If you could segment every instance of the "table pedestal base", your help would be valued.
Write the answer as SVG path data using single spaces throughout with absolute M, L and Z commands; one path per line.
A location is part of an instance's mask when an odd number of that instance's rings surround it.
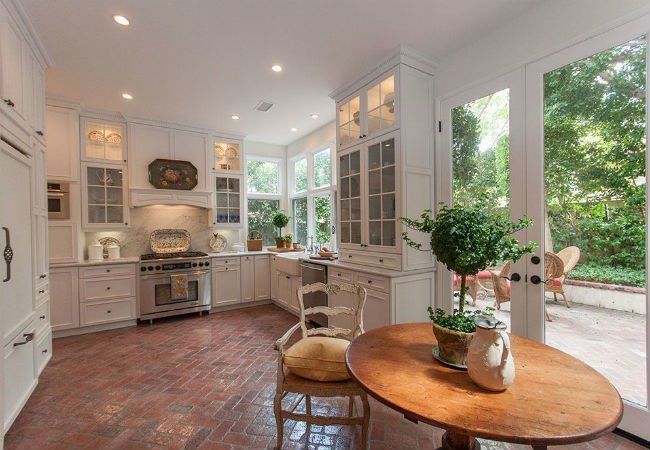
M 480 450 L 481 446 L 479 442 L 473 437 L 465 434 L 456 432 L 446 431 L 442 439 L 442 445 L 439 449 L 446 450 Z

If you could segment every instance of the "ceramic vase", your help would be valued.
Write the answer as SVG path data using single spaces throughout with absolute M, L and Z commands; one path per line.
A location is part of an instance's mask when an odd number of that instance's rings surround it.
M 477 317 L 475 320 L 476 330 L 470 344 L 466 363 L 469 376 L 478 386 L 491 391 L 504 391 L 514 382 L 515 374 L 514 362 L 510 348 L 509 337 L 505 330 L 507 325 L 491 317 Z

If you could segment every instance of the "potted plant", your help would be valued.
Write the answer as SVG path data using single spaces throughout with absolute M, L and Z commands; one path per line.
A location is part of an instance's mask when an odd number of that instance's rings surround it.
M 288 233 L 284 236 L 283 241 L 284 239 L 284 247 L 287 248 L 291 248 L 293 237 L 292 233 Z
M 286 227 L 288 223 L 290 218 L 282 211 L 277 211 L 274 215 L 272 221 L 273 225 L 279 229 L 279 235 L 275 238 L 277 248 L 284 248 L 284 239 L 282 235 L 282 228 Z
M 438 342 L 439 357 L 444 361 L 457 366 L 464 366 L 468 348 L 475 330 L 474 318 L 478 315 L 491 315 L 490 311 L 465 311 L 465 296 L 468 290 L 467 277 L 477 276 L 478 272 L 504 261 L 516 261 L 536 247 L 534 242 L 521 247 L 513 234 L 529 226 L 533 222 L 525 217 L 514 223 L 505 214 L 480 206 L 478 203 L 473 205 L 442 206 L 435 218 L 431 218 L 431 210 L 425 210 L 421 215 L 419 220 L 404 218 L 400 219 L 407 227 L 430 235 L 430 250 L 422 250 L 422 244 L 412 241 L 407 232 L 403 232 L 402 237 L 409 246 L 417 250 L 431 251 L 441 263 L 460 277 L 460 291 L 459 306 L 450 314 L 439 308 L 435 310 L 428 308 L 429 315 L 433 323 L 433 331 Z

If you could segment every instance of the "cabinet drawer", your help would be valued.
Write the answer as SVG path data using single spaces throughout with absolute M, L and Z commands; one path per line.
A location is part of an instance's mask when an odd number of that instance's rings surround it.
M 239 266 L 240 264 L 240 257 L 227 257 L 225 258 L 214 258 L 212 259 L 212 263 L 213 267 L 222 267 Z
M 358 282 L 360 286 L 371 289 L 378 290 L 384 292 L 388 292 L 390 285 L 389 279 L 360 273 L 358 276 Z
M 357 252 L 346 250 L 341 250 L 339 260 L 344 263 L 357 264 L 383 268 L 391 270 L 400 270 L 401 263 L 399 255 L 386 254 L 369 252 Z
M 328 274 L 328 281 L 341 281 L 349 283 L 353 283 L 353 278 L 354 274 L 351 272 L 333 267 L 329 267 Z
M 35 354 L 35 363 L 36 377 L 40 376 L 40 375 L 51 358 L 52 356 L 52 337 L 51 332 L 48 328 L 47 332 L 43 333 L 42 336 L 39 332 L 37 339 Z
M 86 279 L 80 280 L 80 301 L 85 302 L 124 297 L 133 297 L 136 295 L 135 276 L 119 276 L 121 277 Z
M 50 325 L 50 309 L 49 300 L 44 301 L 46 302 L 41 303 L 39 307 L 36 309 L 35 316 L 35 325 L 36 329 L 40 332 L 46 327 Z
M 37 382 L 35 374 L 35 343 L 33 338 L 35 331 L 34 326 L 30 324 L 4 347 L 4 365 L 3 369 L 4 373 L 4 382 L 3 386 L 4 394 L 4 428 L 6 429 L 13 421 L 31 393 Z
M 49 283 L 47 281 L 46 283 L 36 288 L 36 304 L 39 304 L 49 297 L 50 293 Z
M 84 267 L 80 268 L 79 278 L 83 278 L 104 277 L 118 275 L 135 275 L 135 264 L 119 264 L 117 265 L 109 265 L 93 267 Z
M 136 318 L 135 305 L 135 298 L 128 298 L 130 299 L 107 301 L 84 303 L 80 305 L 80 324 L 82 327 L 126 320 L 132 320 Z

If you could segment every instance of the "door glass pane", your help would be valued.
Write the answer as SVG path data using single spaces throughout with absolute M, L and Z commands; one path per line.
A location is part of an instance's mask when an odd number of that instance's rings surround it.
M 350 177 L 344 177 L 346 178 L 341 178 L 339 186 L 341 198 L 344 199 L 350 198 Z
M 106 169 L 106 173 L 105 184 L 108 186 L 122 186 L 122 169 Z
M 346 221 L 350 219 L 350 201 L 348 200 L 341 200 L 341 219 L 342 221 Z
M 368 194 L 371 195 L 377 194 L 381 192 L 381 171 L 379 170 L 368 171 Z
M 356 174 L 360 173 L 360 153 L 358 150 L 357 152 L 351 153 L 350 156 L 350 174 Z
M 487 208 L 495 209 L 509 216 L 509 90 L 505 89 L 452 109 L 451 113 L 452 119 L 453 202 L 466 205 L 479 203 Z M 496 307 L 497 295 L 500 301 L 494 315 L 510 327 L 510 315 L 511 307 L 509 282 L 503 278 L 498 278 L 498 289 L 494 288 L 490 270 L 498 274 L 506 275 L 505 267 L 508 261 L 501 261 L 497 265 L 479 273 L 470 283 L 470 291 L 466 298 L 466 308 L 472 309 L 477 308 Z M 455 304 L 458 304 L 458 294 L 460 287 L 460 278 L 454 277 Z
M 341 242 L 344 243 L 350 243 L 350 226 L 349 222 L 342 222 L 341 225 L 341 231 L 340 229 L 341 237 Z
M 105 202 L 105 187 L 98 187 L 90 186 L 86 189 L 88 189 L 88 204 L 103 205 Z
M 226 208 L 217 208 L 217 223 L 228 223 L 228 209 Z
M 369 196 L 368 201 L 368 215 L 370 220 L 376 220 L 381 218 L 381 196 L 377 195 Z
M 381 164 L 381 153 L 380 144 L 378 143 L 368 147 L 368 170 L 371 170 L 379 168 Z
M 389 166 L 395 164 L 394 145 L 394 139 L 387 140 L 382 143 L 382 166 Z
M 216 180 L 216 191 L 219 192 L 223 192 L 227 191 L 228 187 L 228 182 L 227 178 L 223 177 L 217 177 Z
M 351 225 L 351 239 L 350 237 L 351 243 L 360 244 L 361 242 L 361 226 L 360 222 L 352 222 Z
M 349 167 L 350 157 L 349 155 L 345 155 L 340 157 L 340 161 L 339 174 L 342 177 L 346 177 L 349 173 Z
M 381 245 L 381 221 L 370 221 L 369 224 L 370 245 Z
M 88 205 L 88 223 L 106 223 L 105 206 Z
M 354 175 L 350 177 L 350 197 L 359 197 L 360 195 L 360 175 Z
M 553 281 L 546 284 L 545 307 L 551 321 L 545 321 L 546 343 L 582 360 L 606 376 L 619 391 L 623 398 L 634 404 L 647 406 L 646 339 L 646 148 L 646 38 L 642 37 L 544 74 L 544 124 L 546 208 L 545 241 L 546 260 L 561 260 L 562 274 L 547 274 Z
M 110 205 L 123 205 L 123 192 L 122 188 L 110 187 L 106 187 L 106 203 Z
M 235 192 L 239 193 L 240 191 L 240 186 L 239 179 L 235 178 L 229 178 L 228 181 L 228 188 L 230 192 Z
M 395 219 L 395 194 L 383 194 L 382 197 L 382 219 Z
M 351 201 L 350 216 L 351 220 L 361 220 L 360 199 L 358 198 L 356 199 L 352 199 Z
M 104 168 L 97 167 L 93 167 L 89 166 L 87 169 L 87 181 L 88 185 L 95 186 L 104 186 L 106 183 L 106 176 Z
M 229 217 L 228 219 L 229 223 L 240 223 L 240 210 L 237 208 L 230 208 L 229 211 Z
M 217 193 L 217 207 L 227 207 L 228 205 L 228 194 L 224 193 Z
M 390 167 L 385 167 L 382 171 L 382 192 L 395 192 L 395 166 Z
M 395 221 L 383 221 L 382 224 L 383 231 L 382 246 L 395 246 L 396 242 L 395 231 Z
M 239 202 L 240 197 L 239 194 L 230 194 L 229 197 L 229 206 L 239 208 L 240 204 L 240 200 Z
M 106 209 L 107 223 L 123 223 L 123 210 L 122 206 L 107 206 Z

